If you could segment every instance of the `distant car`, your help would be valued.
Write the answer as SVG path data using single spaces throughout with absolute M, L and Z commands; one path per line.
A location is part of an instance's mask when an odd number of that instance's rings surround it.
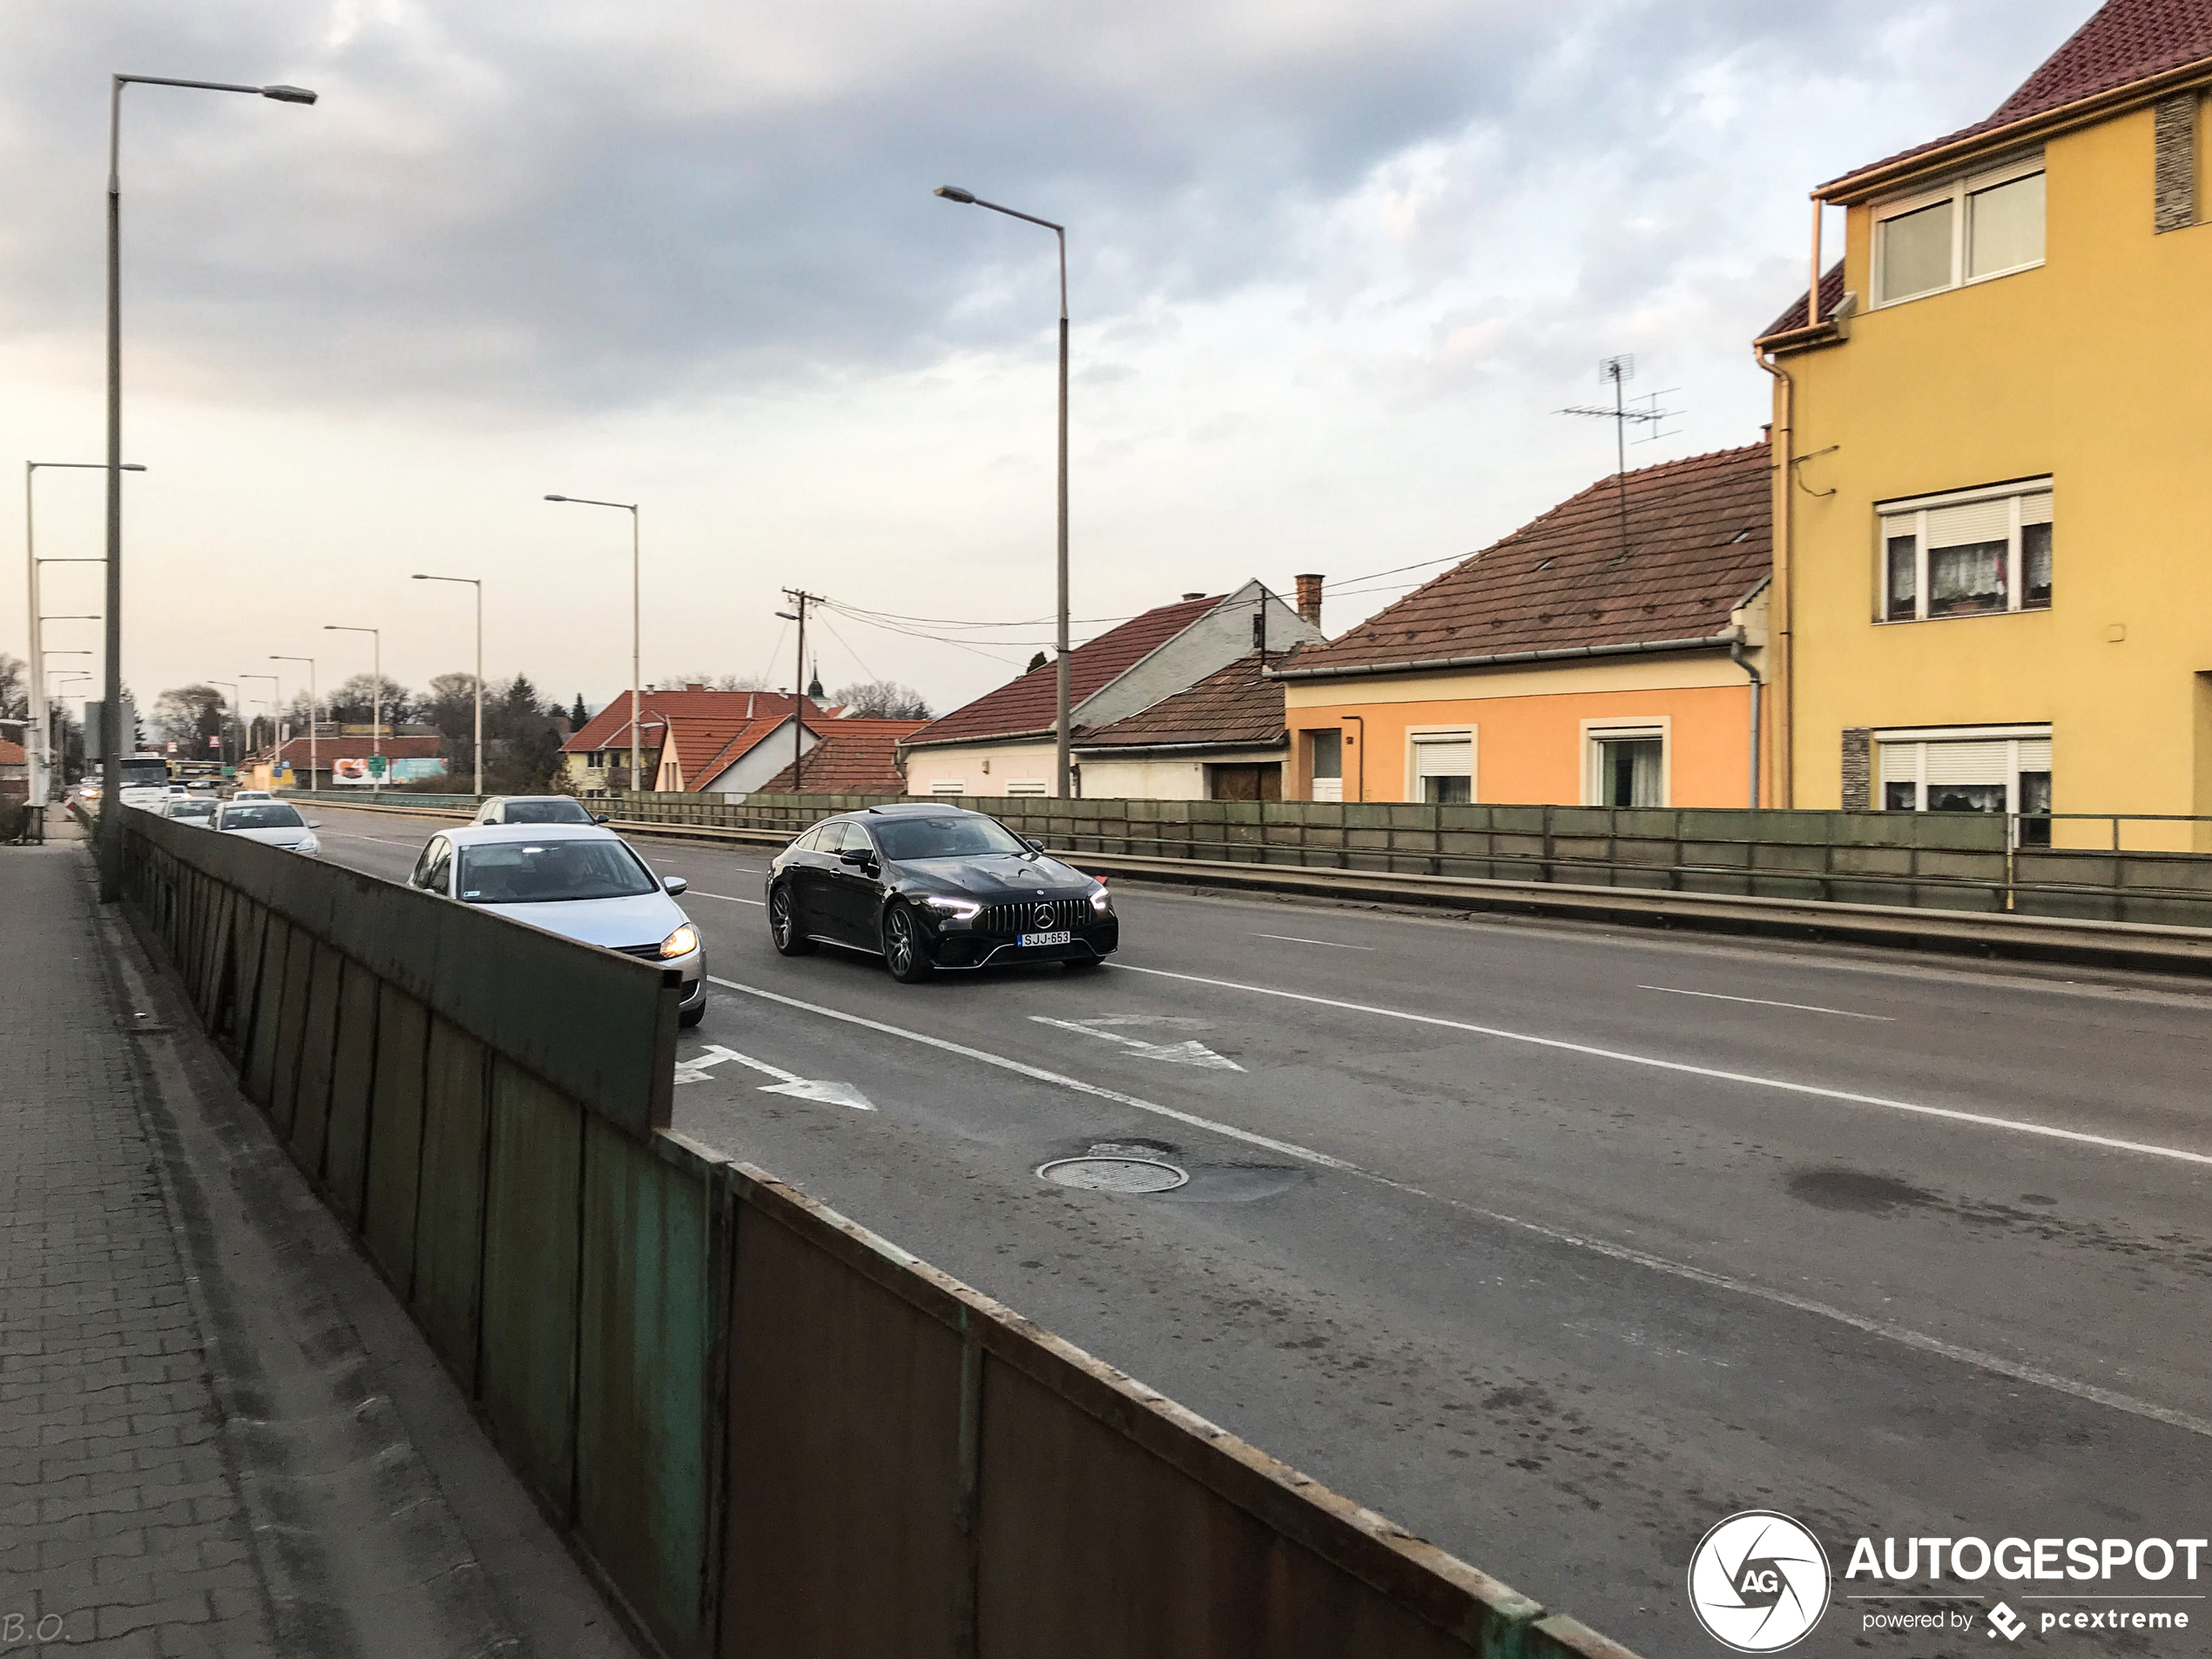
M 475 826 L 559 824 L 604 825 L 609 821 L 605 814 L 591 814 L 575 796 L 556 794 L 536 796 L 492 797 L 483 802 L 472 822 Z
M 268 799 L 239 801 L 235 799 L 219 806 L 211 826 L 220 833 L 237 835 L 312 856 L 320 853 L 320 841 L 314 832 L 320 822 L 303 819 L 292 803 Z
M 256 789 L 240 789 L 233 792 L 230 799 L 233 801 L 263 801 L 275 799 L 273 794 L 270 791 Z
M 1042 848 L 982 813 L 919 802 L 893 803 L 824 820 L 798 837 L 769 867 L 766 886 L 768 919 L 775 948 L 785 956 L 807 954 L 823 941 L 880 954 L 894 977 L 907 984 L 927 979 L 935 969 L 1052 961 L 1074 970 L 1095 967 L 1118 948 L 1118 923 L 1106 884 L 1043 854 Z
M 172 798 L 165 803 L 164 815 L 172 819 L 194 823 L 203 827 L 211 827 L 220 805 L 214 798 L 207 796 Z
M 697 1026 L 705 1012 L 705 957 L 698 934 L 673 898 L 688 888 L 683 877 L 658 878 L 631 847 L 612 831 L 588 823 L 473 825 L 435 835 L 421 853 L 409 881 L 421 890 L 488 909 L 565 936 L 680 970 L 679 1023 Z

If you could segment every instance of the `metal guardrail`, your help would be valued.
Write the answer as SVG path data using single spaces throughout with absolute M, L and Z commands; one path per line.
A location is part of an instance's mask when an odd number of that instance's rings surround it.
M 1498 1659 L 1634 1659 L 1626 1650 L 1329 1491 L 755 1168 L 725 1158 L 666 1129 L 678 993 L 671 973 L 321 862 L 126 810 L 118 853 L 125 897 L 289 1152 L 405 1303 L 506 1455 L 630 1619 L 670 1656 L 935 1654 L 1091 1659 L 1202 1650 L 1352 1659 L 1467 1654 Z

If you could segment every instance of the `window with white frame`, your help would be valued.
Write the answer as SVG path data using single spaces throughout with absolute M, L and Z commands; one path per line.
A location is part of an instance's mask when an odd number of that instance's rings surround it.
M 2053 482 L 2047 478 L 1878 504 L 1879 621 L 1899 622 L 2049 608 L 2053 592 Z
M 1613 807 L 1658 807 L 1667 805 L 1666 732 L 1665 725 L 1591 725 L 1585 723 L 1585 804 Z
M 964 780 L 941 780 L 931 783 L 930 790 L 931 795 L 958 797 L 965 794 Z
M 1878 307 L 2039 266 L 2045 258 L 2045 180 L 2043 155 L 2040 152 L 1882 205 L 1875 212 L 1874 285 Z
M 1314 730 L 1306 734 L 1310 748 L 1311 799 L 1317 802 L 1339 802 L 1343 799 L 1342 785 L 1343 743 L 1340 727 Z
M 2015 726 L 1905 729 L 1875 732 L 1882 809 L 1888 811 L 1959 812 L 2012 814 L 2020 819 L 2021 843 L 2048 845 L 2052 800 L 2052 740 L 2047 724 Z
M 1429 804 L 1467 804 L 1474 799 L 1474 732 L 1470 728 L 1421 729 L 1409 732 L 1410 769 L 1416 800 Z

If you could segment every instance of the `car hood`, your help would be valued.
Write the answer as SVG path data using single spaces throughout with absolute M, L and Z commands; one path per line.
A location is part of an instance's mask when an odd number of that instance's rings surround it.
M 228 834 L 280 846 L 290 846 L 313 838 L 314 833 L 310 828 L 301 826 L 251 829 L 233 828 L 223 832 Z
M 624 898 L 475 906 L 489 913 L 524 922 L 579 941 L 619 949 L 657 944 L 689 921 L 679 907 L 663 892 Z
M 1088 894 L 1095 885 L 1091 878 L 1049 857 L 1026 858 L 1015 853 L 988 853 L 962 858 L 916 860 L 900 867 L 924 886 L 958 892 L 988 902 L 1049 896 L 1071 897 Z

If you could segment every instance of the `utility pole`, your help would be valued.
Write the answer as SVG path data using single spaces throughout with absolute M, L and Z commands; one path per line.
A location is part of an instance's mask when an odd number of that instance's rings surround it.
M 795 608 L 794 612 L 777 612 L 778 617 L 797 623 L 797 637 L 794 667 L 792 717 L 794 728 L 793 776 L 793 794 L 800 793 L 804 729 L 802 711 L 806 681 L 805 665 L 806 612 L 809 604 L 823 603 L 821 597 L 804 590 L 783 590 Z

